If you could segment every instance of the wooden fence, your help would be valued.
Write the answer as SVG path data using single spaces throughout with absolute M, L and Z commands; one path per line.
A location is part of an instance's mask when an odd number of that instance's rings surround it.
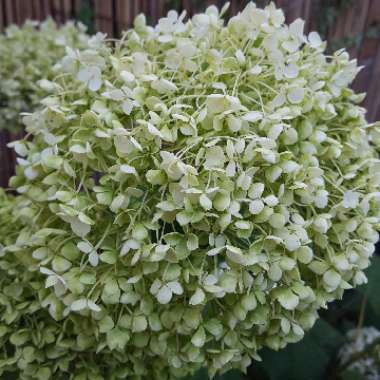
M 354 88 L 359 92 L 366 91 L 367 95 L 364 104 L 368 111 L 367 116 L 369 121 L 380 120 L 380 0 L 275 0 L 276 5 L 284 8 L 288 23 L 299 17 L 305 19 L 307 31 L 318 30 L 328 41 L 331 48 L 347 47 L 352 57 L 356 57 L 364 67 L 354 84 Z M 153 24 L 169 9 L 175 8 L 180 11 L 185 9 L 189 16 L 211 4 L 222 6 L 226 0 L 0 0 L 0 31 L 12 23 L 21 24 L 27 19 L 43 20 L 50 15 L 58 22 L 62 23 L 70 19 L 85 19 L 89 23 L 93 25 L 95 30 L 101 31 L 113 36 L 118 36 L 122 30 L 129 28 L 132 24 L 135 16 L 142 12 L 146 14 L 149 22 Z M 14 154 L 5 147 L 7 142 L 17 137 L 3 131 L 0 135 L 0 186 L 6 186 L 9 177 L 13 172 L 15 159 Z M 247 4 L 248 0 L 230 0 L 230 15 L 235 14 Z M 266 5 L 270 0 L 256 0 L 257 5 Z

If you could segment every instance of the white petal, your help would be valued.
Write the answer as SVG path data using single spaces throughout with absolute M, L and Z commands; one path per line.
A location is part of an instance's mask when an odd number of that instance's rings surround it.
M 132 174 L 137 175 L 137 172 L 135 168 L 129 165 L 125 164 L 124 164 L 120 166 L 120 171 L 123 173 L 128 174 Z
M 257 183 L 253 183 L 250 187 L 249 191 L 248 192 L 248 196 L 252 199 L 256 199 L 261 197 L 264 191 L 265 187 L 263 183 L 259 183 L 259 182 Z
M 74 219 L 70 224 L 73 232 L 77 235 L 83 238 L 85 236 L 90 232 L 91 228 L 92 227 L 88 224 L 83 223 L 78 219 Z
M 318 190 L 320 191 L 317 191 L 314 201 L 316 207 L 320 208 L 324 208 L 327 206 L 328 202 L 328 197 L 329 195 L 327 191 L 323 190 Z
M 301 39 L 302 39 L 303 35 L 304 28 L 305 22 L 299 18 L 289 25 L 289 30 L 291 35 L 296 38 Z
M 226 157 L 222 148 L 218 146 L 214 146 L 207 149 L 205 158 L 206 160 L 204 164 L 205 168 L 207 169 L 216 168 L 220 168 L 224 166 L 226 159 Z
M 284 69 L 284 73 L 285 77 L 289 79 L 293 79 L 297 77 L 299 72 L 298 66 L 296 64 L 292 63 L 286 65 Z
M 89 255 L 89 261 L 92 266 L 95 267 L 98 265 L 99 261 L 99 257 L 96 251 L 92 251 Z
M 243 54 L 242 50 L 238 49 L 235 53 L 235 56 L 237 60 L 240 63 L 238 64 L 243 64 L 247 61 L 246 60 L 244 53 Z
M 293 310 L 297 307 L 299 302 L 299 298 L 289 289 L 287 289 L 282 291 L 278 297 L 278 300 L 283 307 L 288 310 Z
M 226 175 L 229 177 L 234 177 L 236 173 L 236 165 L 234 161 L 230 161 L 227 166 L 226 169 Z
M 215 114 L 220 113 L 226 110 L 228 107 L 227 101 L 225 96 L 221 94 L 212 94 L 207 97 L 207 98 L 206 102 L 208 111 Z
M 74 153 L 81 154 L 86 154 L 87 152 L 86 146 L 85 148 L 84 146 L 77 144 L 74 145 L 69 148 L 69 151 Z
M 125 114 L 130 115 L 133 109 L 133 102 L 130 100 L 126 100 L 126 101 L 122 103 L 122 109 Z
M 24 171 L 24 173 L 25 177 L 29 180 L 33 180 L 38 177 L 39 172 L 35 170 L 30 166 L 28 166 Z
M 262 113 L 258 111 L 251 111 L 242 116 L 242 119 L 249 122 L 255 122 L 261 120 L 263 117 Z
M 57 284 L 58 282 L 58 277 L 55 275 L 50 275 L 52 276 L 48 276 L 46 280 L 45 287 L 46 288 L 48 288 Z
M 72 311 L 80 311 L 86 308 L 87 308 L 87 300 L 83 298 L 84 299 L 80 299 L 73 302 L 70 307 Z
M 206 210 L 206 211 L 211 209 L 212 207 L 212 203 L 210 199 L 204 194 L 203 193 L 200 197 L 199 202 L 200 200 L 200 206 L 201 204 L 202 208 Z
M 87 302 L 89 309 L 95 312 L 100 312 L 101 310 L 101 309 L 97 304 L 90 300 L 87 300 Z
M 40 267 L 40 272 L 43 274 L 51 275 L 56 276 L 56 273 L 49 269 L 44 267 Z
M 342 279 L 340 274 L 333 270 L 329 270 L 325 272 L 323 276 L 323 281 L 331 288 L 336 289 L 340 284 Z
M 95 248 L 89 243 L 84 241 L 80 241 L 82 242 L 77 243 L 77 248 L 81 251 L 88 254 L 89 253 Z
M 207 252 L 207 255 L 210 256 L 214 256 L 218 254 L 223 251 L 225 247 L 224 246 L 222 247 L 217 247 L 212 249 Z
M 250 230 L 251 226 L 250 222 L 241 220 L 237 221 L 235 223 L 236 228 L 240 229 L 241 230 Z
M 284 127 L 282 124 L 275 124 L 277 125 L 273 125 L 268 132 L 268 136 L 270 139 L 277 140 L 277 139 L 283 131 Z
M 200 327 L 197 331 L 193 336 L 191 340 L 191 342 L 194 346 L 199 348 L 203 346 L 205 343 L 206 339 L 206 335 L 203 327 Z
M 257 75 L 261 74 L 262 70 L 262 67 L 258 65 L 253 66 L 250 70 L 249 68 L 249 74 L 253 75 Z
M 125 94 L 119 89 L 115 89 L 110 91 L 104 92 L 103 91 L 102 96 L 106 97 L 107 99 L 111 99 L 117 101 L 118 101 L 122 100 L 125 96 Z
M 240 248 L 228 245 L 226 246 L 227 252 L 227 256 L 231 261 L 240 265 L 245 265 L 247 264 L 247 260 L 243 253 L 243 252 Z
M 266 197 L 262 200 L 269 206 L 272 207 L 277 206 L 279 202 L 276 196 L 272 195 L 270 195 Z
M 91 73 L 89 69 L 89 68 L 85 67 L 87 68 L 82 68 L 77 74 L 77 79 L 82 82 L 87 82 L 91 77 Z
M 101 77 L 93 77 L 93 78 L 89 80 L 88 86 L 90 90 L 95 92 L 95 91 L 99 90 L 102 84 L 102 82 Z
M 214 275 L 207 275 L 204 280 L 204 282 L 203 280 L 204 285 L 214 285 L 218 282 L 218 278 Z
M 242 126 L 242 120 L 239 118 L 233 116 L 229 116 L 227 120 L 228 125 L 229 129 L 233 132 L 236 132 L 240 130 Z
M 205 295 L 204 291 L 200 288 L 197 288 L 195 292 L 191 297 L 189 301 L 189 304 L 192 305 L 198 305 L 202 303 L 205 299 Z
M 167 285 L 171 290 L 174 294 L 179 295 L 183 294 L 183 289 L 181 285 L 178 281 L 174 281 L 167 283 Z
M 151 87 L 160 93 L 164 94 L 165 93 L 169 92 L 173 92 L 177 90 L 177 86 L 172 82 L 169 81 L 165 79 L 159 79 L 151 82 Z
M 165 285 L 161 287 L 161 288 L 157 294 L 157 298 L 158 302 L 162 304 L 166 304 L 169 303 L 172 297 L 172 290 L 167 286 Z
M 150 288 L 150 293 L 154 295 L 156 295 L 159 291 L 161 287 L 162 284 L 160 280 L 158 279 L 156 279 L 152 284 Z
M 128 84 L 134 81 L 135 79 L 135 78 L 134 74 L 128 71 L 123 70 L 122 72 L 121 70 L 120 76 L 124 82 Z
M 160 131 L 152 124 L 148 122 L 147 125 L 148 130 L 152 135 L 157 136 L 161 138 L 163 137 Z
M 249 205 L 249 210 L 251 214 L 256 215 L 260 213 L 264 208 L 264 203 L 260 200 L 253 200 Z
M 298 237 L 294 234 L 290 234 L 284 238 L 285 245 L 288 250 L 292 252 L 293 251 L 297 250 L 301 245 L 301 244 Z
M 308 39 L 311 46 L 311 47 L 316 48 L 322 45 L 322 40 L 320 36 L 317 32 L 313 31 L 314 32 L 309 33 Z
M 344 192 L 343 203 L 343 207 L 346 208 L 355 208 L 358 206 L 359 202 L 360 193 L 351 190 Z
M 304 88 L 298 87 L 297 87 L 290 90 L 287 95 L 288 100 L 293 104 L 297 104 L 301 103 L 304 98 L 305 94 L 305 92 Z
M 313 257 L 313 251 L 310 247 L 306 246 L 301 246 L 303 247 L 298 248 L 296 252 L 296 256 L 297 258 L 301 263 L 308 264 L 312 261 Z

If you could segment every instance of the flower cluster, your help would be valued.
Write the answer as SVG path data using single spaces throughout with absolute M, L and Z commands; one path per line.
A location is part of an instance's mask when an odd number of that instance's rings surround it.
M 222 13 L 214 6 L 188 20 L 172 11 L 154 27 L 147 26 L 144 16 L 138 16 L 133 27 L 111 48 L 100 35 L 93 37 L 82 51 L 67 50 L 54 85 L 55 93 L 41 102 L 44 108 L 23 118 L 30 137 L 12 144 L 20 157 L 17 171 L 10 183 L 19 193 L 13 217 L 21 224 L 19 237 L 3 249 L 2 262 L 22 269 L 11 271 L 13 284 L 23 281 L 28 298 L 20 291 L 16 295 L 28 312 L 27 316 L 20 305 L 10 307 L 16 317 L 43 327 L 32 330 L 23 327 L 8 339 L 16 354 L 2 359 L 17 363 L 20 379 L 66 379 L 69 372 L 74 379 L 178 378 L 206 365 L 211 375 L 236 367 L 244 371 L 263 346 L 278 349 L 301 338 L 314 325 L 318 311 L 347 290 L 366 281 L 363 271 L 369 264 L 378 236 L 380 209 L 380 163 L 376 150 L 380 143 L 380 125 L 366 123 L 364 109 L 357 105 L 364 98 L 348 88 L 359 69 L 343 49 L 328 57 L 324 53 L 325 44 L 314 31 L 305 37 L 303 20 L 285 26 L 283 12 L 272 5 L 260 10 L 252 3 L 225 25 Z
M 347 335 L 348 341 L 342 348 L 339 353 L 340 361 L 342 365 L 347 366 L 348 371 L 353 371 L 361 375 L 368 380 L 380 380 L 380 367 L 379 363 L 380 357 L 380 331 L 373 327 L 366 327 L 359 329 L 355 329 L 348 331 Z
M 54 90 L 54 84 L 50 82 L 57 74 L 55 67 L 56 62 L 65 55 L 65 47 L 79 48 L 84 47 L 88 38 L 83 25 L 69 22 L 60 28 L 50 19 L 42 23 L 28 21 L 21 27 L 13 25 L 6 29 L 5 33 L 0 35 L 0 54 L 1 58 L 0 69 L 0 129 L 15 130 L 21 126 L 21 120 L 20 113 L 34 111 L 40 99 L 46 96 Z

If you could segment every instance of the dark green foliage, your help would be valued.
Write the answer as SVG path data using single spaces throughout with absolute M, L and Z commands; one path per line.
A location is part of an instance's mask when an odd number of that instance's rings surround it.
M 263 362 L 260 365 L 269 376 L 270 380 L 319 380 L 324 379 L 325 372 L 331 359 L 336 351 L 344 341 L 343 335 L 324 320 L 319 320 L 314 327 L 299 344 L 290 345 L 284 350 L 277 352 L 267 350 L 262 353 Z
M 81 22 L 85 25 L 87 26 L 87 30 L 89 34 L 94 34 L 95 32 L 94 19 L 94 11 L 90 0 L 81 0 L 79 12 L 77 16 L 77 20 Z

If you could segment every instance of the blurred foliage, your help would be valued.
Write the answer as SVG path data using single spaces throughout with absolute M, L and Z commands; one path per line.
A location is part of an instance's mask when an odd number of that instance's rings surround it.
M 337 19 L 339 15 L 353 5 L 354 1 L 362 1 L 360 0 L 324 0 L 321 4 L 321 8 L 320 8 L 317 22 L 318 30 L 324 39 L 326 39 L 328 34 L 329 29 L 333 26 Z
M 329 31 L 333 28 L 339 17 L 350 8 L 356 4 L 360 4 L 362 0 L 322 0 L 317 20 L 317 27 L 318 31 L 324 39 L 328 39 Z M 376 23 L 371 25 L 370 25 L 368 29 L 360 33 L 352 34 L 330 40 L 328 48 L 331 52 L 345 47 L 347 49 L 359 47 L 365 38 L 380 38 L 380 25 Z
M 90 34 L 94 34 L 95 32 L 94 17 L 94 10 L 90 0 L 80 0 L 80 5 L 79 12 L 77 16 L 77 20 L 81 22 L 88 27 L 87 32 Z
M 338 39 L 333 40 L 329 42 L 329 50 L 334 51 L 343 48 L 343 47 L 347 49 L 359 47 L 364 39 L 367 38 L 372 39 L 376 39 L 380 38 L 380 24 L 374 24 L 369 27 L 367 31 L 363 33 L 351 34 Z

